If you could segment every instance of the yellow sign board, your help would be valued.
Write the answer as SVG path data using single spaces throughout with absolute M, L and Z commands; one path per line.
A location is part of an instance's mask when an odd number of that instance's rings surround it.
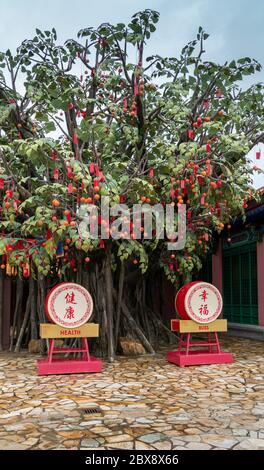
M 172 319 L 171 322 L 171 330 L 173 331 L 177 331 L 181 333 L 210 332 L 226 332 L 227 330 L 227 320 L 224 319 L 216 320 L 210 323 L 206 324 L 201 324 L 197 323 L 192 320 L 178 320 Z
M 40 336 L 42 339 L 49 338 L 68 338 L 73 337 L 77 338 L 82 337 L 99 337 L 99 324 L 89 323 L 84 324 L 79 327 L 73 328 L 67 328 L 59 326 L 54 324 L 47 323 L 45 324 L 40 324 Z

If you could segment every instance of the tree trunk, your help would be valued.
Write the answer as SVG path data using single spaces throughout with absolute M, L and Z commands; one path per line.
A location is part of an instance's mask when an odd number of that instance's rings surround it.
M 113 283 L 112 279 L 111 258 L 111 245 L 107 244 L 106 250 L 105 271 L 106 298 L 107 323 L 107 329 L 108 351 L 108 360 L 112 363 L 114 360 L 114 345 L 113 322 L 113 313 L 114 309 L 113 302 Z
M 0 270 L 0 351 L 2 351 L 3 347 L 2 339 L 3 331 L 2 332 L 3 326 L 2 326 L 3 324 L 3 273 L 1 269 Z
M 121 306 L 123 294 L 124 281 L 125 271 L 125 266 L 123 261 L 121 261 L 120 271 L 119 278 L 118 294 L 117 303 L 116 317 L 115 332 L 115 349 L 117 346 L 119 332 L 120 322 Z
M 31 308 L 31 300 L 30 291 L 27 300 L 25 313 L 20 331 L 18 337 L 15 348 L 15 352 L 19 352 L 22 342 L 24 333 L 26 329 L 27 324 L 29 319 Z
M 141 329 L 140 329 L 135 321 L 131 315 L 128 308 L 127 307 L 123 301 L 122 306 L 122 310 L 127 320 L 131 327 L 135 332 L 142 343 L 142 344 L 149 353 L 154 354 L 155 354 L 155 352 L 153 348 L 145 336 Z
M 37 339 L 38 337 L 37 315 L 36 303 L 35 290 L 35 282 L 33 278 L 30 278 L 29 283 L 29 296 L 31 300 L 30 310 L 30 314 L 31 334 L 31 339 Z
M 12 327 L 11 332 L 10 345 L 10 349 L 8 350 L 12 351 L 13 350 L 13 346 L 15 333 L 16 327 L 18 330 L 18 322 L 19 314 L 21 313 L 23 297 L 23 291 L 24 281 L 20 278 L 18 277 L 16 281 L 16 301 L 14 315 Z
M 46 317 L 44 309 L 46 290 L 46 278 L 38 273 L 38 284 L 37 305 L 37 309 L 39 321 L 41 323 L 46 323 Z M 49 346 L 48 342 L 48 339 L 41 339 L 40 348 L 40 353 L 44 355 L 46 348 L 47 350 Z

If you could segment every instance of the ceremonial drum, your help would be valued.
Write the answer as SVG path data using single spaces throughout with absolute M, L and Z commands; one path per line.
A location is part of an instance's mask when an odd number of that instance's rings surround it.
M 210 283 L 199 281 L 195 281 L 183 286 L 178 292 L 175 299 L 175 308 L 181 318 L 185 320 L 192 320 L 197 323 L 204 324 L 210 323 L 216 320 L 221 313 L 223 304 L 221 295 L 217 288 Z
M 75 328 L 87 323 L 92 314 L 93 308 L 93 303 L 92 298 L 88 291 L 85 288 L 78 284 L 69 282 L 65 282 L 57 285 L 51 290 L 46 298 L 45 307 L 47 318 L 53 323 L 66 328 Z

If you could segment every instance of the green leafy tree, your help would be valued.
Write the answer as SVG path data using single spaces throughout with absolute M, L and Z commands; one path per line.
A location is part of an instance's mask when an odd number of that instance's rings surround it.
M 0 155 L 1 229 L 0 252 L 2 256 L 2 269 L 11 274 L 30 279 L 37 286 L 39 311 L 47 288 L 60 280 L 72 280 L 83 284 L 91 290 L 95 304 L 95 316 L 102 326 L 100 346 L 113 359 L 120 335 L 132 334 L 140 338 L 146 349 L 152 353 L 158 337 L 171 335 L 155 306 L 155 291 L 160 281 L 161 270 L 178 287 L 198 273 L 215 233 L 220 233 L 233 218 L 243 214 L 250 194 L 250 177 L 252 173 L 246 154 L 264 137 L 263 84 L 256 84 L 245 90 L 239 85 L 245 76 L 253 74 L 261 68 L 258 62 L 247 57 L 221 65 L 204 59 L 204 46 L 208 36 L 200 26 L 196 39 L 184 46 L 179 57 L 146 56 L 145 50 L 160 15 L 151 9 L 134 14 L 129 25 L 104 23 L 97 28 L 83 28 L 76 39 L 67 40 L 63 46 L 58 45 L 56 31 L 37 31 L 34 39 L 22 41 L 14 56 L 10 50 L 0 54 Z M 186 244 L 183 250 L 172 252 L 167 249 L 168 237 L 164 240 L 145 239 L 142 217 L 136 222 L 142 233 L 142 240 L 134 239 L 132 225 L 121 240 L 114 240 L 111 231 L 109 240 L 82 239 L 78 230 L 80 222 L 79 208 L 92 203 L 100 207 L 101 196 L 109 196 L 111 206 L 124 201 L 131 208 L 134 203 L 187 205 L 187 225 Z M 36 320 L 31 314 L 29 322 L 43 321 L 43 310 Z M 17 349 L 22 339 L 22 333 L 18 338 Z M 36 326 L 30 330 L 36 335 Z

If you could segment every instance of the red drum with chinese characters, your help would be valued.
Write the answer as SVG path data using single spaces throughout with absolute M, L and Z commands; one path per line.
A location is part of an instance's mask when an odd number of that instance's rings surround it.
M 50 291 L 46 298 L 45 304 L 45 308 L 48 319 L 53 323 L 55 323 L 60 326 L 68 328 L 73 328 L 81 326 L 89 320 L 93 310 L 93 302 L 91 296 L 87 290 L 79 284 L 69 282 L 65 282 L 57 285 Z
M 221 313 L 223 304 L 221 295 L 217 288 L 211 284 L 200 281 L 195 281 L 183 286 L 178 292 L 176 296 L 175 303 L 176 310 L 181 318 L 187 320 L 192 320 L 201 324 L 211 323 L 217 319 Z

